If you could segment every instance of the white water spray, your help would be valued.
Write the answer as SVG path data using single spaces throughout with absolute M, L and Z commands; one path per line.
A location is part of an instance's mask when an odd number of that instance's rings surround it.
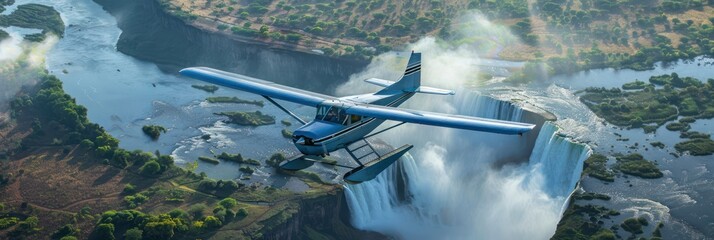
M 374 180 L 355 185 L 346 186 L 346 194 L 354 227 L 375 231 L 403 239 L 546 239 L 553 235 L 568 196 L 573 190 L 579 178 L 584 160 L 589 154 L 589 148 L 568 141 L 557 134 L 557 127 L 547 122 L 538 136 L 535 144 L 525 136 L 510 136 L 407 124 L 379 136 L 394 146 L 413 144 L 415 148 L 401 159 L 398 164 L 389 168 Z M 414 44 L 412 49 L 423 53 L 422 85 L 458 89 L 455 97 L 417 95 L 403 106 L 407 108 L 517 121 L 523 121 L 524 110 L 506 102 L 460 89 L 478 74 L 479 55 L 469 45 L 445 46 L 433 38 L 425 38 Z M 350 81 L 337 90 L 338 95 L 356 94 L 375 90 L 360 81 L 372 77 L 397 80 L 406 57 L 391 53 L 377 57 L 364 72 L 352 76 Z M 476 21 L 483 29 L 483 21 Z

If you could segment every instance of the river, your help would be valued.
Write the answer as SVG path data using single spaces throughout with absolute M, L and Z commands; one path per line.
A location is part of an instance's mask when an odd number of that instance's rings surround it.
M 222 88 L 213 95 L 190 87 L 202 83 L 175 75 L 170 71 L 182 67 L 169 60 L 163 61 L 149 58 L 152 62 L 129 56 L 116 49 L 122 33 L 115 18 L 91 0 L 17 0 L 16 4 L 37 3 L 53 6 L 59 11 L 67 27 L 65 35 L 47 55 L 47 69 L 61 78 L 66 91 L 89 109 L 89 119 L 103 126 L 114 136 L 121 140 L 121 147 L 171 153 L 180 164 L 224 151 L 263 160 L 275 152 L 296 153 L 290 141 L 282 137 L 280 132 L 284 127 L 279 124 L 259 127 L 240 127 L 222 123 L 223 118 L 212 114 L 221 111 L 261 111 L 277 117 L 277 121 L 289 118 L 275 107 L 229 104 L 210 104 L 203 100 L 209 96 L 235 96 L 250 100 L 263 100 L 256 96 Z M 461 101 L 450 109 L 440 108 L 427 98 L 419 99 L 408 107 L 472 114 L 469 103 L 485 96 L 506 101 L 516 100 L 521 107 L 543 109 L 556 115 L 562 132 L 576 141 L 587 143 L 597 152 L 628 152 L 634 143 L 639 143 L 639 151 L 647 158 L 656 161 L 665 173 L 665 177 L 657 180 L 643 180 L 635 177 L 621 178 L 610 184 L 586 177 L 581 183 L 582 189 L 613 195 L 613 201 L 600 203 L 622 211 L 622 216 L 614 219 L 613 223 L 635 215 L 647 216 L 652 222 L 663 221 L 667 226 L 663 231 L 666 239 L 686 238 L 699 239 L 714 235 L 714 220 L 705 209 L 713 209 L 714 197 L 711 157 L 672 157 L 673 145 L 680 140 L 677 135 L 662 128 L 655 134 L 644 134 L 641 129 L 625 130 L 606 124 L 580 103 L 573 92 L 588 86 L 616 87 L 635 79 L 646 80 L 649 76 L 673 72 L 702 79 L 714 75 L 714 69 L 707 66 L 713 59 L 701 57 L 694 60 L 658 65 L 652 71 L 639 71 L 606 69 L 585 71 L 565 76 L 555 76 L 551 82 L 512 87 L 497 83 L 480 87 L 476 95 L 473 90 L 459 91 Z M 319 84 L 311 84 L 310 89 L 330 93 L 334 90 L 334 76 L 344 77 L 360 71 L 360 66 L 344 67 L 337 73 L 320 73 L 319 69 L 324 69 L 324 60 L 296 63 L 303 55 L 263 49 L 249 55 L 274 64 L 261 68 L 248 64 L 235 66 L 212 62 L 205 56 L 193 63 L 227 68 L 234 71 L 274 80 L 280 75 L 296 76 L 305 68 L 315 69 L 310 76 L 303 75 L 286 80 L 286 84 L 299 85 L 301 79 L 333 86 L 321 89 Z M 432 161 L 428 159 L 470 155 L 468 144 L 437 144 L 427 141 L 418 141 L 425 150 L 414 154 L 413 160 L 405 161 L 413 166 L 433 164 L 420 174 L 450 174 L 467 161 L 456 161 L 454 166 L 436 166 L 450 161 Z M 549 200 L 537 206 L 547 206 L 548 226 L 524 223 L 517 233 L 526 234 L 535 228 L 547 228 L 541 237 L 553 231 L 569 186 L 552 188 L 540 183 L 521 196 L 518 185 L 509 190 L 517 191 L 499 196 L 505 198 L 523 196 L 527 199 L 535 199 L 543 193 L 550 199 L 557 199 L 556 204 Z M 466 176 L 481 172 L 473 180 L 489 180 L 497 186 L 530 182 L 529 170 L 548 175 L 541 167 L 525 164 L 529 159 L 519 156 L 520 163 L 491 172 L 456 171 Z M 305 184 L 292 178 L 276 175 L 270 167 L 261 167 L 248 182 L 258 182 L 300 191 L 308 190 Z M 198 169 L 215 178 L 236 179 L 243 177 L 235 164 L 225 162 L 215 166 L 201 162 Z M 141 125 L 156 124 L 169 128 L 157 142 L 142 134 Z M 483 61 L 469 65 L 473 67 L 485 65 L 493 72 L 508 74 L 501 66 L 516 67 L 521 64 L 501 61 Z M 487 206 L 515 207 L 510 215 L 519 216 L 535 205 L 524 204 L 502 205 L 487 201 L 476 210 L 488 211 Z M 490 230 L 487 216 L 478 218 L 483 226 L 474 229 L 490 233 L 470 236 L 498 236 L 498 227 Z M 465 135 L 445 131 L 436 132 L 441 140 L 455 136 L 464 141 L 485 142 Z M 692 129 L 713 134 L 713 120 L 698 120 Z M 318 167 L 312 170 L 329 179 L 337 179 L 340 174 L 332 168 Z M 412 127 L 385 137 L 390 143 L 401 140 L 416 128 Z M 290 108 L 306 118 L 312 117 L 313 109 L 287 104 Z M 644 149 L 652 141 L 661 141 L 668 145 L 664 150 Z M 489 188 L 465 194 L 475 198 L 478 193 L 503 193 L 503 189 Z M 416 211 L 440 217 L 441 211 L 455 211 L 459 209 L 446 208 Z M 430 198 L 445 207 L 457 203 L 438 198 Z M 397 227 L 389 229 L 376 229 L 397 235 L 404 234 Z M 615 141 L 614 132 L 631 140 L 625 143 Z M 482 184 L 475 185 L 464 183 L 460 187 L 488 187 Z M 362 214 L 361 221 L 370 221 L 369 216 L 385 216 Z M 453 220 L 461 220 L 462 215 L 451 214 Z M 500 149 L 484 143 L 486 150 Z M 212 138 L 207 141 L 200 138 L 205 133 Z M 523 177 L 522 181 L 513 182 L 513 176 Z M 435 197 L 439 190 L 422 196 Z M 480 158 L 493 156 L 480 152 Z M 644 232 L 652 232 L 653 223 Z M 544 161 L 530 157 L 530 162 Z M 513 119 L 518 117 L 512 115 L 502 118 Z M 412 191 L 428 191 L 423 187 Z M 514 220 L 503 216 L 502 221 Z M 425 185 L 433 188 L 444 185 Z M 528 221 L 539 221 L 535 216 Z M 470 230 L 461 228 L 456 233 Z M 448 231 L 454 225 L 446 225 Z M 418 171 L 412 168 L 412 175 Z M 410 216 L 395 214 L 389 216 Z M 507 235 L 513 237 L 526 235 Z

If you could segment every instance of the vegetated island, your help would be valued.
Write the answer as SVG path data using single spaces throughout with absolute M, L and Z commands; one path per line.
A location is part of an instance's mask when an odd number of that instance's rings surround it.
M 659 170 L 655 164 L 650 161 L 646 160 L 643 156 L 637 153 L 626 155 L 616 155 L 617 162 L 614 167 L 616 169 L 626 174 L 637 176 L 643 178 L 653 179 L 662 177 L 663 173 Z
M 214 158 L 204 156 L 200 156 L 199 155 L 198 160 L 212 164 L 216 165 L 221 163 L 220 162 L 220 161 Z
M 581 101 L 600 117 L 604 118 L 608 122 L 619 126 L 637 128 L 649 126 L 660 126 L 669 121 L 676 120 L 679 116 L 690 117 L 683 122 L 668 125 L 667 129 L 678 131 L 688 129 L 688 122 L 696 118 L 714 118 L 714 79 L 710 79 L 706 82 L 702 82 L 694 78 L 687 77 L 681 78 L 675 73 L 668 75 L 654 76 L 649 79 L 650 84 L 641 90 L 633 91 L 623 91 L 618 88 L 607 89 L 588 87 L 580 97 Z M 658 85 L 662 88 L 654 88 Z
M 232 123 L 240 125 L 249 126 L 255 126 L 268 125 L 275 124 L 275 117 L 273 116 L 264 114 L 259 111 L 253 112 L 227 112 L 213 113 L 216 115 L 225 116 L 229 117 L 229 123 Z
M 241 164 L 247 164 L 251 165 L 260 166 L 261 165 L 260 161 L 253 159 L 245 158 L 240 154 L 231 154 L 224 152 L 223 151 L 220 155 L 216 156 L 217 158 L 222 160 L 227 161 L 233 162 Z
M 473 21 L 474 17 L 459 18 L 465 14 L 477 12 L 514 34 L 518 41 L 509 38 L 508 47 L 493 57 L 510 60 L 531 60 L 534 66 L 539 65 L 553 73 L 575 72 L 584 69 L 610 67 L 619 68 L 650 69 L 656 61 L 668 61 L 710 54 L 714 49 L 711 12 L 714 4 L 710 1 L 671 0 L 665 1 L 601 1 L 573 0 L 566 3 L 560 0 L 515 0 L 499 1 L 457 0 L 418 2 L 390 0 L 364 1 L 307 2 L 297 0 L 227 1 L 194 2 L 179 0 L 159 0 L 165 11 L 196 27 L 247 41 L 263 42 L 275 47 L 350 59 L 368 59 L 377 54 L 415 42 L 422 36 L 437 36 L 452 45 L 469 44 L 480 46 L 493 46 L 492 39 L 482 38 L 460 28 L 464 22 Z
M 249 104 L 258 106 L 262 107 L 264 106 L 264 102 L 263 101 L 255 100 L 246 100 L 235 97 L 227 97 L 224 96 L 220 97 L 207 97 L 206 100 L 210 103 L 230 103 L 245 104 Z
M 191 85 L 191 87 L 201 90 L 211 93 L 213 93 L 219 89 L 220 88 L 214 85 Z
M 59 37 L 63 36 L 65 29 L 64 23 L 61 18 L 59 13 L 53 7 L 37 4 L 24 4 L 18 6 L 17 9 L 8 15 L 0 15 L 0 27 L 6 27 L 13 26 L 25 28 L 42 29 L 42 33 L 30 34 L 24 36 L 25 40 L 37 42 L 43 41 L 49 32 Z M 14 1 L 1 1 L 0 5 L 5 4 L 11 5 Z M 8 34 L 4 32 L 0 34 L 0 39 Z
M 596 178 L 603 181 L 610 182 L 614 182 L 615 174 L 611 170 L 607 168 L 607 162 L 608 160 L 606 156 L 598 153 L 593 153 L 589 158 L 585 160 L 583 174 L 587 174 L 588 176 Z
M 714 141 L 710 138 L 696 138 L 675 144 L 675 148 L 678 152 L 683 153 L 687 152 L 692 155 L 697 156 L 705 156 L 714 154 Z
M 146 125 L 142 127 L 142 130 L 146 135 L 150 137 L 154 140 L 158 140 L 159 136 L 160 138 L 161 133 L 165 133 L 167 131 L 163 126 L 153 125 Z

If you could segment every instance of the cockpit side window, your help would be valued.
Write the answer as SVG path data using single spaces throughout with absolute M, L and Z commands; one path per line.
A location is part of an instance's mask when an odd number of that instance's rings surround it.
M 316 119 L 323 120 L 326 116 L 330 107 L 331 106 L 319 106 L 317 109 Z
M 362 118 L 362 116 L 356 115 L 350 115 L 350 119 L 352 124 L 355 123 L 359 122 Z
M 317 109 L 316 119 L 335 123 L 345 125 L 349 125 L 358 122 L 362 119 L 362 116 L 354 115 L 347 114 L 345 109 L 333 106 L 319 106 Z

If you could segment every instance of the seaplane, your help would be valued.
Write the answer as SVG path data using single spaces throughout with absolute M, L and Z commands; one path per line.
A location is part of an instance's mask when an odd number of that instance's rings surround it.
M 407 144 L 386 153 L 379 154 L 368 139 L 404 124 L 409 123 L 503 134 L 520 135 L 533 129 L 535 125 L 531 124 L 459 115 L 455 115 L 399 108 L 397 107 L 418 93 L 444 95 L 455 95 L 454 91 L 425 86 L 421 86 L 421 54 L 412 51 L 403 75 L 398 81 L 370 78 L 364 81 L 384 88 L 376 92 L 351 96 L 337 97 L 316 93 L 246 76 L 205 67 L 192 67 L 181 70 L 180 74 L 210 83 L 263 96 L 270 102 L 303 125 L 293 132 L 292 141 L 301 154 L 287 158 L 286 162 L 279 164 L 280 168 L 287 171 L 296 171 L 307 168 L 322 160 L 332 152 L 344 149 L 356 163 L 355 167 L 339 164 L 339 166 L 351 169 L 343 175 L 343 181 L 354 184 L 372 180 L 414 146 Z M 278 103 L 276 99 L 316 108 L 315 118 L 308 122 Z M 375 130 L 387 120 L 396 122 L 390 126 L 375 132 Z

